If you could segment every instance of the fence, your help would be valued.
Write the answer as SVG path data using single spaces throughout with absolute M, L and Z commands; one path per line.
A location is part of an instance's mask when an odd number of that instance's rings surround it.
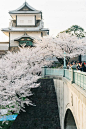
M 72 70 L 64 69 L 64 73 L 66 74 L 63 76 L 70 80 L 72 79 Z
M 51 68 L 47 68 L 45 72 L 47 73 L 45 73 L 47 77 L 48 76 L 53 76 L 51 75 L 58 76 L 63 76 L 63 74 L 64 70 L 62 69 Z
M 84 72 L 74 70 L 74 83 L 81 87 L 85 90 L 86 88 L 86 73 Z
M 62 69 L 52 68 L 42 67 L 42 77 L 49 76 L 61 76 L 66 78 L 72 82 L 70 83 L 74 83 L 81 87 L 85 90 L 86 88 L 86 73 L 84 72 L 82 72 L 77 70 L 71 69 L 73 70 L 66 69 Z

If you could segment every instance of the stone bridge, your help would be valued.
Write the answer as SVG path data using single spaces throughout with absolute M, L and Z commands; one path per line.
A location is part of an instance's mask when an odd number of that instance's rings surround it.
M 60 121 L 61 129 L 86 129 L 86 73 L 84 72 L 79 71 L 72 69 L 73 70 L 63 69 L 59 69 L 43 67 L 42 70 L 42 76 L 45 77 L 53 77 L 54 84 L 57 97 L 59 111 Z

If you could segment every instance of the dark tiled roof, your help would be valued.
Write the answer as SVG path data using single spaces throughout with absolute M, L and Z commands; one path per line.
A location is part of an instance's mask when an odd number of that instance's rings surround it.
M 24 13 L 28 14 L 41 13 L 41 11 L 39 11 L 30 6 L 27 2 L 24 2 L 22 6 L 21 5 L 18 9 L 11 11 L 9 11 L 9 14 L 26 14 Z M 30 10 L 28 11 L 24 11 L 21 9 L 25 7 L 25 6 Z M 21 10 L 22 10 L 22 11 L 21 12 Z
M 14 40 L 14 41 L 18 41 L 19 40 L 22 38 L 29 38 L 34 40 L 35 38 L 26 34 L 23 35 L 15 39 Z
M 13 29 L 7 28 L 2 28 L 1 31 L 12 32 L 10 31 L 15 32 L 23 32 L 21 31 L 30 32 L 38 32 L 39 31 L 40 32 L 45 31 L 49 31 L 49 29 L 47 28 L 37 29 L 39 28 L 35 29 L 37 28 L 33 29 L 35 28 L 31 29 L 29 28 L 25 28 L 21 27 L 23 28 L 11 28 Z

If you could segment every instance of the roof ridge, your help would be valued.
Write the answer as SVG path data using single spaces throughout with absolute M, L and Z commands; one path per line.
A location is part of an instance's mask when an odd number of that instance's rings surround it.
M 39 11 L 37 10 L 31 6 L 25 1 L 20 7 L 15 10 L 14 10 L 8 12 L 11 13 L 15 11 L 19 11 L 23 8 L 25 7 L 23 6 L 27 6 L 27 8 L 32 10 L 33 11 Z

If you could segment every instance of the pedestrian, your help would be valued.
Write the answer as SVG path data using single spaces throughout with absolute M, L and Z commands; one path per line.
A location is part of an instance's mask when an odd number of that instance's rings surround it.
M 86 72 L 86 68 L 84 64 L 85 63 L 82 63 L 82 67 L 81 68 L 80 67 L 81 71 Z
M 67 67 L 68 70 L 70 66 L 70 62 L 68 62 Z
M 70 71 L 72 67 L 72 63 L 70 63 L 69 69 Z
M 79 62 L 77 62 L 77 65 L 76 69 L 79 70 L 80 70 L 80 66 Z
M 86 72 L 86 68 L 84 62 L 82 65 L 83 72 Z

